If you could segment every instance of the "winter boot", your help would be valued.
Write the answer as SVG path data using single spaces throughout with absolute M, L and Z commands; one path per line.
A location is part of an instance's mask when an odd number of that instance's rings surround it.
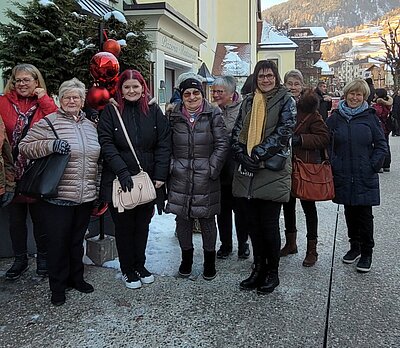
M 318 254 L 316 250 L 317 241 L 316 239 L 314 240 L 308 240 L 307 243 L 307 249 L 306 256 L 303 262 L 303 266 L 305 267 L 309 267 L 314 266 L 318 258 Z
M 211 280 L 215 278 L 216 276 L 216 270 L 215 266 L 216 252 L 214 251 L 204 251 L 204 263 L 203 278 L 206 280 Z
M 181 264 L 179 268 L 179 275 L 186 278 L 190 276 L 192 271 L 193 257 L 194 248 L 191 249 L 187 250 L 182 250 L 182 259 Z
M 23 255 L 16 255 L 14 262 L 11 268 L 6 272 L 5 277 L 8 280 L 15 280 L 19 278 L 28 268 L 28 258 L 26 254 L 21 254 Z
M 355 262 L 356 260 L 360 258 L 361 254 L 361 250 L 359 241 L 355 241 L 350 243 L 350 250 L 343 256 L 342 261 L 347 264 L 351 264 Z
M 266 261 L 265 257 L 258 256 L 254 256 L 254 267 L 251 274 L 247 279 L 243 280 L 240 284 L 240 289 L 243 290 L 253 290 L 257 288 L 259 286 L 265 281 L 266 273 Z
M 46 277 L 48 276 L 47 257 L 47 253 L 39 253 L 38 251 L 37 256 L 36 262 L 37 264 L 37 269 L 36 271 L 37 275 L 38 275 L 42 277 Z
M 278 269 L 273 269 L 275 270 L 270 270 L 267 274 L 267 276 L 263 284 L 258 287 L 257 288 L 257 294 L 265 294 L 272 293 L 274 290 L 279 284 Z
M 281 258 L 283 256 L 287 256 L 290 254 L 295 254 L 299 251 L 298 250 L 296 242 L 297 236 L 297 232 L 288 233 L 286 232 L 285 234 L 286 238 L 286 242 L 284 247 L 281 249 L 280 254 Z

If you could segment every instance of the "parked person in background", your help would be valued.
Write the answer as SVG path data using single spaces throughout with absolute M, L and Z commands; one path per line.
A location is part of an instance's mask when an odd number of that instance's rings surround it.
M 21 142 L 19 146 L 21 153 L 29 159 L 34 159 L 44 157 L 53 153 L 72 154 L 58 186 L 58 196 L 53 199 L 45 199 L 38 204 L 43 215 L 42 219 L 43 229 L 47 235 L 48 245 L 48 259 L 49 281 L 51 292 L 51 301 L 53 305 L 59 306 L 65 303 L 65 290 L 70 287 L 84 293 L 91 293 L 94 289 L 92 285 L 84 281 L 84 266 L 82 262 L 83 252 L 83 240 L 89 224 L 91 211 L 97 195 L 97 190 L 98 162 L 100 151 L 95 125 L 87 119 L 81 109 L 84 105 L 85 95 L 85 86 L 79 79 L 74 78 L 61 84 L 59 90 L 60 108 L 46 118 L 52 123 L 60 139 L 55 139 L 55 135 L 44 119 L 36 123 Z
M 322 81 L 319 81 L 317 85 L 315 92 L 317 93 L 319 100 L 319 106 L 318 111 L 319 113 L 322 117 L 325 122 L 328 117 L 328 112 L 331 110 L 332 106 L 332 99 L 327 92 L 327 87 L 326 82 Z
M 398 88 L 394 91 L 393 100 L 393 105 L 391 115 L 392 120 L 393 124 L 392 136 L 400 136 L 400 88 Z
M 113 181 L 117 176 L 124 192 L 131 190 L 134 184 L 131 177 L 139 173 L 139 166 L 130 148 L 120 125 L 116 111 L 113 105 L 109 104 L 105 107 L 98 124 L 99 141 L 101 145 L 103 158 L 103 167 L 100 196 L 100 200 L 110 203 L 109 207 L 115 227 L 116 242 L 121 270 L 126 287 L 133 289 L 138 289 L 144 284 L 154 283 L 154 275 L 145 268 L 146 257 L 145 252 L 147 244 L 150 222 L 153 214 L 154 202 L 140 205 L 133 209 L 118 213 L 117 209 L 112 206 L 112 187 Z M 116 101 L 118 105 L 118 110 L 121 115 L 133 146 L 143 169 L 153 181 L 156 189 L 161 188 L 165 183 L 167 179 L 171 150 L 170 129 L 166 118 L 157 104 L 153 103 L 149 105 L 149 91 L 146 83 L 140 72 L 128 69 L 120 75 L 117 85 Z
M 253 83 L 253 93 L 249 95 L 243 100 L 239 115 L 232 132 L 232 149 L 234 157 L 238 164 L 234 173 L 233 186 L 233 196 L 238 198 L 239 204 L 246 213 L 249 232 L 253 248 L 254 260 L 254 268 L 249 278 L 243 280 L 240 284 L 240 288 L 246 290 L 257 289 L 257 293 L 264 294 L 272 292 L 279 284 L 278 272 L 281 242 L 279 228 L 279 219 L 282 203 L 289 201 L 291 188 L 291 173 L 290 140 L 296 121 L 296 104 L 290 92 L 281 84 L 277 66 L 273 61 L 261 60 L 255 65 Z M 275 171 L 265 168 L 265 163 L 276 154 L 287 157 L 283 168 Z
M 241 94 L 242 98 L 243 98 L 248 94 L 252 93 L 253 81 L 253 74 L 250 74 L 246 79 L 241 89 Z
M 318 96 L 311 90 L 306 90 L 302 93 L 304 82 L 302 74 L 299 70 L 291 70 L 285 74 L 284 81 L 285 86 L 291 91 L 297 102 L 297 117 L 296 130 L 292 138 L 293 154 L 306 163 L 322 163 L 321 151 L 326 148 L 329 143 L 329 133 L 326 125 L 318 111 Z M 318 227 L 318 216 L 315 201 L 300 200 L 306 218 L 307 238 L 307 249 L 306 256 L 303 262 L 303 266 L 308 267 L 313 266 L 318 258 L 317 247 Z M 289 202 L 283 204 L 283 208 L 285 221 L 285 228 L 286 244 L 282 249 L 280 255 L 285 256 L 298 252 L 297 244 L 296 211 L 296 198 L 291 196 Z
M 370 89 L 370 93 L 366 101 L 367 101 L 368 105 L 372 105 L 371 104 L 375 97 L 375 89 L 374 85 L 373 80 L 372 78 L 366 78 L 365 80 L 368 85 L 369 89 Z
M 203 279 L 212 280 L 216 277 L 215 254 L 217 232 L 215 220 L 215 215 L 220 213 L 220 185 L 219 176 L 228 151 L 228 139 L 224 122 L 220 109 L 209 104 L 204 98 L 204 94 L 201 83 L 197 79 L 189 78 L 182 81 L 179 87 L 183 103 L 175 105 L 169 117 L 172 133 L 172 155 L 168 199 L 166 211 L 176 215 L 176 231 L 181 249 L 182 257 L 179 273 L 182 277 L 189 277 L 192 271 L 193 255 L 193 248 L 192 235 L 194 219 L 198 218 L 201 227 L 204 253 L 204 262 Z
M 6 207 L 12 200 L 14 196 L 15 186 L 14 176 L 15 174 L 14 164 L 12 156 L 12 151 L 7 135 L 2 117 L 0 115 L 0 208 Z
M 388 96 L 387 92 L 384 88 L 380 88 L 375 90 L 375 98 L 371 106 L 375 109 L 377 115 L 381 122 L 381 124 L 387 143 L 387 147 L 388 151 L 384 161 L 383 166 L 380 172 L 390 172 L 391 156 L 390 148 L 389 143 L 389 135 L 392 129 L 389 124 L 390 120 L 390 114 L 393 103 L 393 97 Z
M 379 179 L 378 174 L 387 153 L 387 143 L 382 128 L 374 110 L 368 106 L 367 101 L 370 91 L 367 83 L 361 79 L 355 79 L 344 87 L 344 100 L 339 102 L 339 108 L 332 113 L 327 122 L 331 135 L 331 162 L 333 173 L 335 189 L 334 203 L 343 204 L 350 244 L 350 249 L 343 258 L 343 262 L 349 264 L 359 259 L 357 266 L 357 272 L 369 272 L 371 268 L 374 243 L 373 232 L 373 221 L 372 206 L 380 205 Z
M 21 64 L 14 67 L 4 90 L 4 95 L 0 97 L 0 113 L 3 118 L 8 138 L 12 148 L 15 170 L 16 191 L 18 192 L 18 183 L 21 178 L 28 161 L 23 155 L 19 154 L 18 145 L 31 127 L 46 115 L 55 112 L 57 108 L 52 98 L 47 95 L 45 83 L 41 74 L 37 68 L 30 64 Z M 29 211 L 33 224 L 33 232 L 36 244 L 37 254 L 37 266 L 36 273 L 40 276 L 47 276 L 47 256 L 46 237 L 40 222 L 40 211 L 35 199 L 20 195 L 16 195 L 9 206 L 9 228 L 15 259 L 13 265 L 5 274 L 5 278 L 9 280 L 18 279 L 28 268 L 27 245 L 27 238 L 28 234 L 27 219 Z
M 232 212 L 235 212 L 234 217 L 235 221 L 236 235 L 238 243 L 238 257 L 242 259 L 247 259 L 250 254 L 248 241 L 247 225 L 245 220 L 245 216 L 238 211 L 235 203 L 235 199 L 232 194 L 232 183 L 235 164 L 230 150 L 229 152 L 226 161 L 222 169 L 220 177 L 221 185 L 221 213 L 217 215 L 218 228 L 221 245 L 217 253 L 217 258 L 224 259 L 228 257 L 232 252 Z M 241 103 L 240 98 L 236 90 L 236 82 L 234 77 L 230 76 L 217 77 L 213 83 L 211 92 L 215 103 L 220 107 L 226 126 L 228 137 L 231 137 L 232 130 L 238 115 Z

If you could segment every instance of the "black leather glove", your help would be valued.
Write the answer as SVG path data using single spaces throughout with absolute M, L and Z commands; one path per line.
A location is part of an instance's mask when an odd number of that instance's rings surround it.
M 301 146 L 302 144 L 302 139 L 300 135 L 293 135 L 292 140 L 292 146 Z
M 14 197 L 14 192 L 5 192 L 1 197 L 0 203 L 0 207 L 5 207 L 11 203 L 11 202 Z
M 61 154 L 68 154 L 70 151 L 70 146 L 67 141 L 59 139 L 56 139 L 53 144 L 53 152 Z
M 159 188 L 156 189 L 156 198 L 155 203 L 157 207 L 157 209 L 158 215 L 162 215 L 162 214 L 165 210 L 165 202 L 167 198 L 165 190 L 165 185 L 164 185 Z
M 121 173 L 122 174 L 117 174 L 118 179 L 121 185 L 121 187 L 124 192 L 131 191 L 133 187 L 133 182 L 130 173 L 126 170 Z
M 241 153 L 236 156 L 238 163 L 242 165 L 244 169 L 245 169 L 249 172 L 254 173 L 258 171 L 259 169 L 259 160 L 254 159 L 244 153 Z

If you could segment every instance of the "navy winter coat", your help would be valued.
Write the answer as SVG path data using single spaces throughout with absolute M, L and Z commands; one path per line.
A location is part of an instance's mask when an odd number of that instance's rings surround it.
M 331 161 L 334 178 L 335 194 L 334 202 L 341 204 L 355 206 L 372 206 L 380 204 L 379 180 L 378 172 L 382 166 L 387 150 L 387 145 L 379 119 L 377 117 L 374 109 L 368 107 L 368 109 L 354 116 L 349 120 L 340 114 L 338 110 L 334 110 L 331 115 L 326 121 L 328 127 L 331 133 Z

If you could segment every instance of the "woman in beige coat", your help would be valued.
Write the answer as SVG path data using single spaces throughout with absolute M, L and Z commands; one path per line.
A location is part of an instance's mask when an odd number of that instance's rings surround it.
M 58 197 L 51 199 L 46 199 L 40 203 L 44 228 L 48 237 L 48 263 L 50 288 L 52 292 L 51 301 L 54 305 L 58 306 L 65 303 L 65 289 L 74 288 L 80 292 L 89 293 L 93 291 L 93 286 L 83 280 L 84 267 L 82 262 L 83 252 L 83 239 L 89 223 L 92 208 L 97 196 L 98 159 L 100 154 L 100 148 L 95 125 L 85 117 L 85 113 L 81 110 L 84 104 L 85 96 L 85 85 L 75 78 L 61 84 L 59 91 L 60 107 L 56 112 L 47 116 L 58 134 L 60 139 L 56 139 L 54 134 L 45 120 L 41 120 L 34 125 L 21 142 L 19 148 L 21 153 L 29 159 L 40 158 L 54 153 L 71 154 L 68 164 L 58 186 Z

